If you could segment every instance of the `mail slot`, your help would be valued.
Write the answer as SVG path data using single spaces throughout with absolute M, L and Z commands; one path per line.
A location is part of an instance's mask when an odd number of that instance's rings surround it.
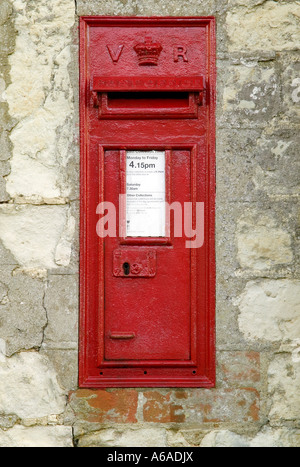
M 216 78 L 215 55 L 215 18 L 166 18 L 82 17 L 80 24 L 81 221 L 80 248 L 80 331 L 79 386 L 93 388 L 116 387 L 215 387 L 215 256 L 214 233 L 215 191 L 215 94 Z

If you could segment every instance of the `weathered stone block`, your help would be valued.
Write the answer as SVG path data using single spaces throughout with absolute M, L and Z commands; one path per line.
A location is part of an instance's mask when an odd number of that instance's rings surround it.
M 293 50 L 299 46 L 299 27 L 300 7 L 298 2 L 287 2 L 262 1 L 247 2 L 238 0 L 232 6 L 236 8 L 229 9 L 226 17 L 226 21 L 229 40 L 229 52 L 242 51 L 265 50 L 273 50 L 277 51 L 288 50 Z
M 66 349 L 62 344 L 61 348 L 55 349 L 51 348 L 48 343 L 42 346 L 40 353 L 48 358 L 52 366 L 56 370 L 57 377 L 59 384 L 64 390 L 69 391 L 77 389 L 78 385 L 78 350 L 69 349 L 69 347 L 73 347 L 75 345 L 73 343 L 69 344 L 65 344 Z
M 16 415 L 22 420 L 32 420 L 59 414 L 63 413 L 65 406 L 65 396 L 57 383 L 56 376 L 47 359 L 35 352 L 24 352 L 0 362 L 0 376 L 1 380 L 0 395 L 0 414 Z
M 299 175 L 300 165 L 298 153 L 299 137 L 297 131 L 287 130 L 279 130 L 270 134 L 268 128 L 262 134 L 259 130 L 239 129 L 219 129 L 217 140 L 217 193 L 222 193 L 222 197 L 230 201 L 244 201 L 249 202 L 260 201 L 264 198 L 291 195 L 297 195 L 300 187 Z
M 138 395 L 137 391 L 132 389 L 100 390 L 89 390 L 81 389 L 70 394 L 70 405 L 75 413 L 78 421 L 83 421 L 96 424 L 123 423 L 137 423 L 136 415 L 138 403 Z
M 208 16 L 213 14 L 215 10 L 214 0 L 198 0 L 191 2 L 188 0 L 172 0 L 168 1 L 164 0 L 141 0 L 143 1 L 136 0 L 136 14 L 146 15 L 169 16 Z
M 15 44 L 15 39 L 11 25 L 8 21 L 7 23 L 0 25 L 0 56 L 5 56 L 10 54 L 13 53 Z M 7 17 L 6 20 L 8 19 Z
M 218 131 L 217 144 L 217 194 L 221 197 L 218 201 L 218 205 L 225 200 L 228 202 L 233 201 L 244 202 L 253 202 L 261 197 L 261 190 L 259 186 L 255 186 L 253 178 L 257 166 L 256 155 L 258 150 L 257 143 L 260 137 L 261 132 L 257 130 L 241 129 L 221 129 Z
M 281 110 L 280 89 L 280 82 L 275 65 L 271 62 L 261 62 L 245 59 L 234 65 L 226 62 L 219 62 L 219 81 L 221 89 L 221 93 L 219 97 L 220 104 L 218 108 L 218 121 L 220 126 L 234 126 L 239 128 L 244 127 L 248 128 L 265 127 L 272 118 L 279 114 Z
M 10 198 L 7 192 L 6 191 L 5 179 L 4 177 L 10 173 L 10 166 L 8 162 L 1 162 L 1 159 L 0 162 L 0 202 L 7 202 Z
M 5 23 L 11 15 L 13 11 L 13 9 L 11 3 L 7 0 L 2 0 L 0 6 L 0 26 L 4 24 L 6 24 Z
M 112 0 L 108 2 L 104 0 L 77 0 L 77 15 L 124 15 L 175 16 L 183 16 L 192 15 L 196 16 L 207 15 L 211 15 L 215 10 L 214 0 L 196 0 L 192 2 L 185 0 L 172 0 L 168 2 L 164 0 Z
M 252 439 L 250 443 L 250 447 L 300 447 L 300 430 L 296 429 L 283 427 L 279 428 L 265 427 Z
M 4 431 L 0 430 L 0 443 L 1 447 L 34 448 L 38 447 L 49 448 L 68 448 L 73 447 L 72 428 L 62 426 L 32 427 L 16 426 L 10 430 Z
M 43 331 L 47 321 L 46 313 L 43 305 L 43 301 L 45 285 L 42 281 L 32 279 L 28 276 L 22 274 L 17 276 L 13 276 L 9 278 L 1 278 L 5 287 L 0 305 L 0 336 L 6 343 L 6 351 L 8 356 L 23 349 L 30 349 L 40 347 L 43 339 Z
M 1 241 L 0 242 L 0 262 L 1 266 L 17 265 L 18 264 L 16 260 L 13 256 L 10 251 L 5 248 Z M 6 270 L 10 272 L 8 267 L 6 267 Z M 5 272 L 1 270 L 2 275 Z
M 10 143 L 7 132 L 4 130 L 0 129 L 0 161 L 7 161 L 10 157 Z
M 20 122 L 12 131 L 13 155 L 11 161 L 11 172 L 7 182 L 7 191 L 12 197 L 39 198 L 41 202 L 68 197 L 70 190 L 63 169 L 72 155 L 72 142 L 69 138 L 73 131 L 72 122 L 74 111 L 73 96 L 68 69 L 71 59 L 70 49 L 71 31 L 75 21 L 75 3 L 68 0 L 53 0 L 50 7 L 48 2 L 41 0 L 37 5 L 31 4 L 32 8 L 26 9 L 23 2 L 14 2 L 16 17 L 16 26 L 18 33 L 15 52 L 10 56 L 10 69 L 11 82 L 5 93 L 9 108 L 10 115 Z
M 111 0 L 109 3 L 105 0 L 77 0 L 77 13 L 79 16 L 90 15 L 134 15 L 136 12 L 136 0 Z
M 171 447 L 187 447 L 191 445 L 187 439 L 185 437 L 181 431 L 171 430 L 167 430 L 167 445 Z
M 95 433 L 83 436 L 78 439 L 78 447 L 152 447 L 162 447 L 166 446 L 166 434 L 164 429 L 157 427 L 138 427 L 135 429 L 122 428 L 124 427 L 105 429 Z
M 9 299 L 8 298 L 8 287 L 4 284 L 1 281 L 0 284 L 0 305 L 4 305 L 8 303 Z
M 265 226 L 259 226 L 253 228 L 251 231 L 249 230 L 244 233 L 239 233 L 238 238 L 239 260 L 242 268 L 267 269 L 277 264 L 287 264 L 293 262 L 293 255 L 291 247 L 291 238 L 289 234 L 280 229 L 269 229 Z
M 259 383 L 261 378 L 260 355 L 258 352 L 249 351 L 249 352 L 242 351 L 238 352 L 232 352 L 220 352 L 217 357 L 219 373 L 218 380 L 230 386 L 243 386 L 243 387 L 252 385 L 254 386 Z
M 292 242 L 291 235 L 286 231 L 276 225 L 276 223 L 272 217 L 247 211 L 238 221 L 237 230 L 238 260 L 242 268 L 252 268 L 258 270 L 268 269 L 275 265 L 279 265 L 290 264 L 293 260 Z
M 10 428 L 11 428 L 17 423 L 18 419 L 19 418 L 15 415 L 0 415 L 0 429 L 7 430 Z M 1 434 L 0 436 L 0 444 L 2 447 L 1 442 Z M 1 433 L 1 430 L 0 432 Z
M 199 429 L 199 427 L 185 428 L 184 427 L 179 429 L 174 426 L 167 430 L 167 440 L 168 446 L 173 447 L 180 447 L 191 446 L 198 447 L 204 437 L 210 430 L 204 429 Z
M 201 447 L 299 447 L 300 441 L 300 431 L 295 429 L 281 428 L 274 428 L 269 427 L 265 428 L 255 436 L 242 436 L 229 430 L 219 430 L 213 431 L 204 437 L 203 441 L 201 443 Z
M 300 305 L 300 281 L 296 280 L 286 280 L 273 280 L 251 281 L 248 283 L 243 293 L 236 302 L 240 309 L 239 322 L 239 327 L 244 336 L 252 342 L 261 339 L 272 342 L 288 341 L 298 339 L 300 334 L 300 317 L 299 313 Z
M 239 268 L 237 257 L 236 230 L 236 223 L 238 218 L 241 217 L 248 203 L 238 203 L 230 201 L 226 196 L 222 197 L 222 192 L 217 189 L 216 234 L 216 253 L 217 269 L 216 292 L 216 311 L 217 317 L 216 324 L 217 348 L 228 350 L 242 348 L 241 336 L 239 332 L 237 320 L 237 312 L 233 304 L 232 298 L 241 294 L 245 283 L 236 274 Z
M 300 181 L 298 175 L 300 171 L 299 150 L 300 139 L 297 131 L 279 130 L 274 134 L 268 134 L 268 131 L 259 138 L 257 145 L 257 151 L 255 157 L 257 165 L 252 178 L 255 187 L 265 192 L 266 195 L 275 196 L 298 195 L 300 188 Z
M 207 448 L 210 447 L 217 447 L 221 448 L 228 447 L 235 447 L 239 448 L 250 447 L 248 441 L 242 436 L 230 431 L 226 430 L 217 430 L 212 432 L 205 436 L 201 443 L 201 447 Z
M 74 224 L 70 225 L 71 220 L 68 206 L 34 206 L 26 205 L 19 206 L 9 205 L 2 205 L 0 208 L 0 238 L 7 250 L 8 248 L 21 266 L 32 268 L 57 268 L 63 262 L 65 266 L 71 255 L 71 243 L 70 239 L 74 228 Z M 57 257 L 57 252 L 59 252 L 59 264 L 56 263 Z M 67 240 L 64 233 L 68 230 Z
M 78 308 L 79 304 L 78 281 L 78 276 L 70 275 L 52 275 L 49 279 L 45 295 L 44 305 L 47 312 L 47 316 L 48 320 L 44 335 L 44 348 L 67 348 L 76 349 L 78 337 Z
M 279 58 L 279 62 L 282 68 L 282 85 L 283 107 L 284 114 L 289 122 L 291 121 L 296 123 L 300 123 L 300 58 L 298 52 L 291 52 L 287 53 L 280 53 Z M 299 141 L 298 146 L 299 148 Z
M 145 392 L 144 397 L 145 401 L 143 411 L 144 415 L 144 419 L 146 422 L 165 423 L 184 423 L 186 416 L 185 418 L 184 408 L 182 403 L 187 397 L 187 393 L 178 391 L 177 394 L 178 401 L 174 400 L 172 392 L 166 393 L 161 393 L 158 389 L 158 391 Z M 181 397 L 183 400 L 182 402 Z
M 0 104 L 4 102 L 3 94 L 5 90 L 6 86 L 5 80 L 1 77 L 2 76 L 2 72 L 1 71 L 0 77 Z
M 152 391 L 144 392 L 145 399 L 143 412 L 145 422 L 158 423 L 177 423 L 191 425 L 195 424 L 218 423 L 224 423 L 234 419 L 236 423 L 253 422 L 259 421 L 259 401 L 260 397 L 258 391 L 253 388 L 243 388 L 245 389 L 205 390 L 198 389 L 194 390 L 174 391 Z
M 282 422 L 283 420 L 287 420 L 291 421 L 300 419 L 300 360 L 291 358 L 293 357 L 288 354 L 284 354 L 280 355 L 277 355 L 271 363 L 268 370 L 269 394 L 269 398 L 270 410 L 269 417 L 272 423 Z M 299 323 L 300 295 L 298 289 L 298 327 L 296 323 L 296 327 L 295 331 L 298 337 L 300 327 Z M 294 326 L 292 321 L 289 324 L 290 327 Z
M 217 189 L 216 218 L 216 244 L 217 262 L 218 266 L 217 270 L 218 280 L 218 284 L 222 283 L 222 284 L 234 275 L 235 271 L 238 267 L 237 254 L 237 246 L 235 241 L 236 227 L 237 219 L 241 216 L 245 209 L 245 203 L 232 203 L 227 197 L 223 197 L 221 192 Z
M 238 6 L 242 6 L 246 7 L 250 10 L 253 9 L 258 6 L 261 5 L 267 1 L 265 0 L 227 0 L 227 5 L 228 9 L 233 8 Z
M 0 176 L 0 202 L 5 202 L 9 201 L 10 198 L 6 191 L 5 186 L 5 182 L 3 178 L 3 177 Z
M 7 161 L 3 161 L 1 162 L 0 163 L 0 176 L 3 177 L 9 174 L 10 172 L 10 166 L 8 162 Z
M 63 270 L 63 268 L 68 269 L 77 275 L 78 271 L 79 251 L 79 202 L 71 202 L 67 210 L 66 215 L 66 221 L 59 241 L 56 247 L 54 260 L 55 259 L 55 264 L 59 267 L 59 271 Z

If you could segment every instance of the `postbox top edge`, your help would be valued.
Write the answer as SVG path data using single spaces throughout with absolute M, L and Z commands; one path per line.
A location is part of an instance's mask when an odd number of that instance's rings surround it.
M 176 24 L 181 25 L 204 25 L 216 22 L 216 16 L 183 16 L 179 17 L 165 16 L 153 16 L 149 17 L 143 16 L 117 16 L 85 15 L 80 17 L 80 22 L 88 24 L 92 26 L 103 23 L 117 24 L 136 23 L 146 24 L 145 23 L 172 25 Z

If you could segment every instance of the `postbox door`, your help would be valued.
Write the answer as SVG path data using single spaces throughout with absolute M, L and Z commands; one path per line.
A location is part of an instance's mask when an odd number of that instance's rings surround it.
M 79 381 L 80 387 L 213 387 L 215 383 L 215 348 L 214 301 L 215 291 L 214 230 L 215 169 L 214 144 L 215 78 L 215 35 L 214 18 L 124 18 L 84 17 L 81 21 L 81 95 L 81 246 L 80 289 L 81 293 Z
M 129 158 L 136 168 L 130 178 L 128 197 L 127 209 L 132 211 L 124 214 L 126 228 L 129 222 L 134 223 L 136 215 L 141 231 L 128 231 L 130 235 L 138 234 L 144 237 L 127 237 L 127 241 L 120 238 L 110 238 L 105 241 L 105 345 L 104 356 L 106 360 L 175 360 L 189 361 L 191 357 L 191 250 L 185 247 L 186 239 L 184 235 L 168 240 L 165 236 L 165 227 L 160 224 L 166 220 L 164 213 L 166 186 L 171 194 L 171 203 L 177 202 L 176 222 L 183 223 L 181 206 L 191 201 L 191 153 L 187 150 L 168 151 L 171 159 L 167 162 L 164 151 L 142 151 L 126 152 L 124 156 L 134 154 L 133 158 Z M 105 177 L 105 198 L 120 209 L 119 194 L 122 190 L 122 172 L 120 151 L 107 151 L 105 155 L 105 172 L 111 173 L 114 177 Z M 159 156 L 168 167 L 159 167 Z M 165 244 L 154 244 L 159 240 L 165 239 Z M 159 187 L 155 181 L 158 175 L 161 180 Z M 150 225 L 145 225 L 148 216 L 150 220 Z M 161 231 L 155 231 L 155 222 Z M 161 236 L 150 237 L 151 233 Z M 164 183 L 167 174 L 168 178 Z

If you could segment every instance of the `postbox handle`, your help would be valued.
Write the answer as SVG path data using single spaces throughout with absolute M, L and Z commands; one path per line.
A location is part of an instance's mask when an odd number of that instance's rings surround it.
M 130 340 L 136 338 L 135 333 L 131 332 L 127 333 L 123 332 L 120 332 L 116 333 L 110 333 L 109 337 L 114 340 Z

